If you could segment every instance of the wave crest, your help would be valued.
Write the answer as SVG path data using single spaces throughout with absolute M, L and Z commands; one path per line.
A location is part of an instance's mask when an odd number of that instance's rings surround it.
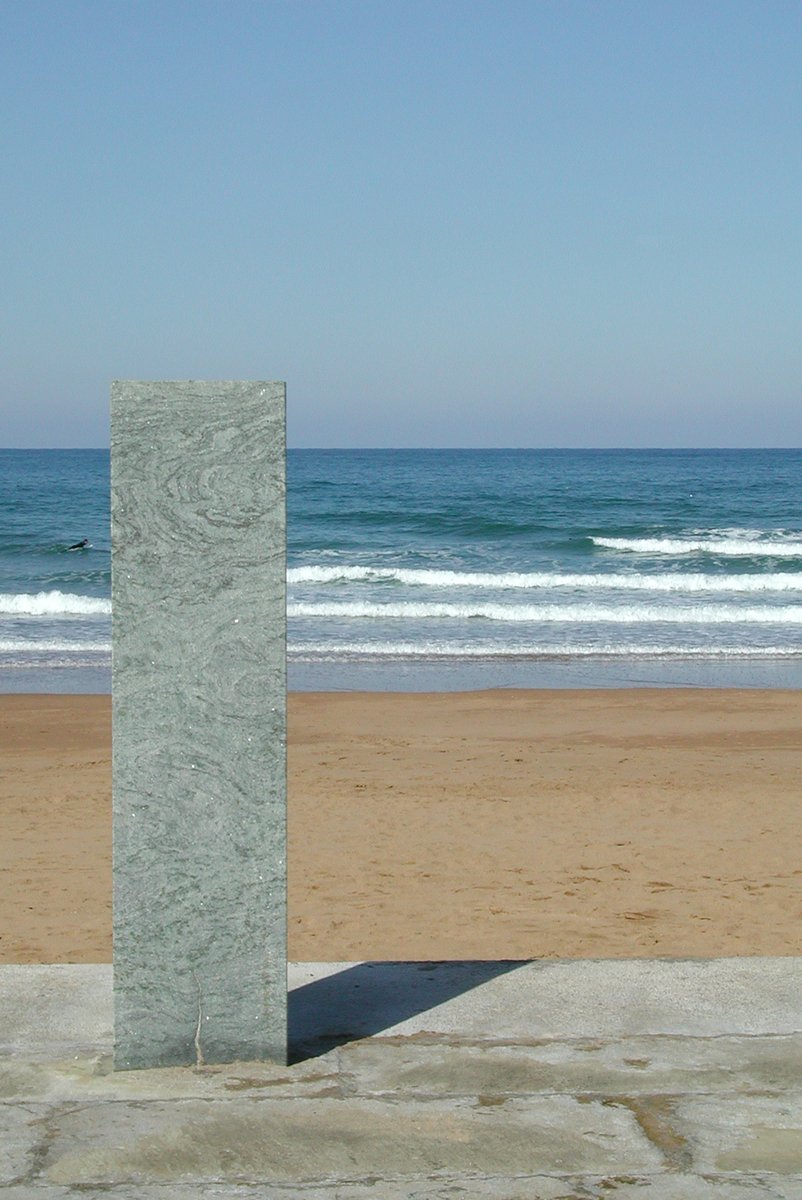
M 308 566 L 288 569 L 287 576 L 288 585 L 335 585 L 341 583 L 397 583 L 405 585 L 438 588 L 468 588 L 502 590 L 543 590 L 561 587 L 669 592 L 747 592 L 802 591 L 802 572 L 713 575 L 701 573 L 664 573 L 649 575 L 597 572 L 592 574 L 541 572 L 464 572 L 434 569 L 388 568 L 343 565 L 339 566 Z
M 469 646 L 444 642 L 352 643 L 319 642 L 290 647 L 290 658 L 295 661 L 327 659 L 339 661 L 348 657 L 370 659 L 394 658 L 423 659 L 437 658 L 502 660 L 506 659 L 547 660 L 577 657 L 588 658 L 676 658 L 727 659 L 802 658 L 802 648 L 775 646 L 754 648 L 741 646 L 693 647 L 678 645 L 643 644 L 622 646 L 611 643 L 592 644 L 572 643 L 545 645 L 504 646 L 473 644 Z
M 13 653 L 50 653 L 54 652 L 74 654 L 91 653 L 103 653 L 107 654 L 111 652 L 111 641 L 72 642 L 56 639 L 34 640 L 10 639 L 0 639 L 0 653 L 6 654 Z
M 729 557 L 779 557 L 802 558 L 802 540 L 775 540 L 725 537 L 689 538 L 638 538 L 592 537 L 593 544 L 603 548 L 635 553 L 675 555 L 699 553 Z
M 32 594 L 0 594 L 0 614 L 23 616 L 111 615 L 111 600 L 66 593 L 57 590 Z
M 409 602 L 390 604 L 363 602 L 342 602 L 338 603 L 299 603 L 287 605 L 287 617 L 318 617 L 356 619 L 452 620 L 481 619 L 503 622 L 531 622 L 639 624 L 660 623 L 687 624 L 753 623 L 768 624 L 802 624 L 802 605 L 767 606 L 762 608 L 716 604 L 694 605 L 651 605 L 555 604 L 533 605 L 419 603 Z

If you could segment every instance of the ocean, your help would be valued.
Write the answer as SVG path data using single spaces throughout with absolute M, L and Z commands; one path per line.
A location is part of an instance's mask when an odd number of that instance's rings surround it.
M 425 690 L 495 687 L 735 686 L 802 687 L 802 450 L 291 450 L 288 455 L 288 661 L 291 688 Z M 110 592 L 109 457 L 107 450 L 19 451 L 0 451 L 0 691 L 108 691 L 110 687 Z M 67 549 L 87 537 L 87 548 Z
M 109 452 L 102 450 L 0 450 L 0 691 L 108 692 L 111 686 L 110 654 L 111 640 L 109 478 Z M 71 551 L 67 547 L 88 538 L 89 548 Z

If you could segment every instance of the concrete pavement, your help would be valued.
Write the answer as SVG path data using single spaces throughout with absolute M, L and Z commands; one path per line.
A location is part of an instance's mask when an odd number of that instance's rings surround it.
M 111 966 L 0 966 L 0 1200 L 73 1200 L 107 1196 L 125 1200 L 224 1200 L 298 1196 L 311 1200 L 452 1200 L 461 1196 L 517 1200 L 561 1200 L 612 1197 L 660 1200 L 802 1200 L 802 959 L 747 959 L 465 963 L 293 964 L 290 969 L 290 1067 L 254 1063 L 113 1073 Z

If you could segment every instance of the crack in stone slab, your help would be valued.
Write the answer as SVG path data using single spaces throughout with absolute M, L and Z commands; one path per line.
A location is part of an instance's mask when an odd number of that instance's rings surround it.
M 199 980 L 195 971 L 193 969 L 192 974 L 197 990 L 197 1005 L 198 1011 L 196 1028 L 194 1038 L 194 1043 L 196 1055 L 196 1070 L 204 1067 L 205 1063 L 202 1051 L 201 1042 L 202 1014 L 202 994 Z
M 29 1164 L 26 1173 L 9 1182 L 11 1185 L 24 1186 L 37 1183 L 41 1181 L 51 1147 L 57 1135 L 56 1123 L 61 1116 L 70 1109 L 70 1105 L 61 1105 L 52 1106 L 32 1123 L 40 1128 L 40 1135 L 29 1151 Z M 18 1106 L 30 1112 L 25 1106 Z

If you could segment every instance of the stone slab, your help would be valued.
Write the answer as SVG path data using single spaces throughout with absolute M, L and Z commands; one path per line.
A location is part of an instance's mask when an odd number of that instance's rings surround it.
M 241 1098 L 262 1099 L 347 1096 L 416 1099 L 470 1096 L 492 1100 L 535 1094 L 560 1094 L 610 1098 L 692 1095 L 700 1097 L 779 1093 L 793 1095 L 802 1085 L 802 1036 L 686 1039 L 676 1037 L 582 1041 L 552 1041 L 535 1046 L 423 1041 L 415 1039 L 367 1039 L 287 1067 L 255 1062 L 193 1068 L 174 1067 L 115 1073 L 109 1054 L 40 1061 L 18 1054 L 0 1059 L 0 1103 L 62 1102 L 108 1100 L 140 1101 Z
M 111 964 L 1 964 L 0 969 L 0 1054 L 19 1054 L 26 1059 L 48 1060 L 68 1056 L 111 1052 L 113 1041 L 113 976 Z
M 286 1057 L 285 474 L 285 385 L 266 382 L 120 382 L 112 386 L 112 512 L 115 1062 L 119 1068 Z
M 32 1165 L 34 1150 L 39 1138 L 37 1132 L 33 1127 L 31 1116 L 25 1108 L 0 1105 L 0 1185 L 12 1183 L 27 1174 Z
M 288 969 L 292 1030 L 299 1043 L 345 1043 L 365 1037 L 422 1035 L 514 1043 L 578 1039 L 584 1041 L 660 1036 L 698 1037 L 785 1036 L 800 1032 L 802 1025 L 802 959 L 788 957 L 677 961 L 619 960 L 530 963 L 508 970 L 486 963 L 292 963 Z M 19 1050 L 25 1058 L 59 1059 L 71 1054 L 110 1053 L 112 1046 L 112 965 L 0 965 L 0 1053 Z
M 73 1102 L 88 1103 L 107 1100 L 124 1100 L 141 1102 L 194 1099 L 223 1099 L 247 1096 L 253 1099 L 342 1096 L 342 1076 L 333 1057 L 311 1059 L 290 1068 L 263 1062 L 247 1062 L 197 1068 L 169 1067 L 120 1072 L 114 1070 L 111 1054 L 44 1061 L 16 1055 L 0 1058 L 0 1103 L 28 1104 L 36 1102 L 54 1104 Z
M 725 978 L 719 1025 L 767 1025 L 762 1033 L 588 1035 L 571 1023 L 590 1007 L 597 963 L 561 964 L 572 975 L 575 1001 L 555 1038 L 510 1037 L 509 1028 L 522 1016 L 503 1010 L 509 978 L 527 971 L 483 964 L 397 964 L 369 973 L 382 983 L 358 1010 L 365 1024 L 390 1029 L 356 1042 L 331 1020 L 320 1018 L 336 1045 L 287 1067 L 259 1062 L 118 1072 L 111 1071 L 110 967 L 0 967 L 0 1026 L 6 1041 L 0 1065 L 0 1200 L 194 1200 L 239 1200 L 260 1195 L 328 1200 L 453 1200 L 458 1197 L 504 1200 L 802 1200 L 802 1100 L 799 1035 L 769 1031 L 790 1021 L 796 961 L 755 959 L 705 963 L 719 986 Z M 476 1006 L 488 1022 L 468 1037 L 456 1027 L 434 1034 L 426 1027 L 483 990 L 497 995 Z M 345 974 L 352 1003 L 355 964 L 295 964 L 289 974 L 301 993 L 309 983 Z M 676 1021 L 677 987 L 652 991 L 649 1021 L 669 1028 Z M 633 989 L 638 979 L 655 978 L 647 964 L 619 964 Z M 385 981 L 399 979 L 398 968 L 410 984 L 405 997 L 386 997 Z M 391 1030 L 401 1011 L 417 1028 L 403 1034 Z M 748 1015 L 746 989 L 761 1017 Z M 685 964 L 676 964 L 679 978 L 688 978 Z M 535 969 L 528 974 L 533 987 L 541 977 Z M 528 999 L 528 1013 L 544 998 Z
M 802 1087 L 802 1035 L 689 1038 L 672 1036 L 603 1040 L 554 1040 L 535 1045 L 421 1041 L 417 1039 L 367 1039 L 340 1048 L 339 1066 L 348 1090 L 359 1095 L 419 1097 L 470 1095 L 493 1097 L 556 1093 L 599 1096 L 712 1095 L 726 1097 L 734 1093 L 793 1092 Z
M 608 1038 L 657 1034 L 702 1037 L 728 1035 L 788 1034 L 802 1032 L 802 957 L 701 959 L 697 960 L 596 960 L 513 963 L 432 963 L 296 964 L 292 970 L 291 1035 L 297 1042 L 309 1044 L 339 1036 L 341 1040 L 381 1034 L 408 1036 L 425 1032 L 502 1041 L 578 1038 Z
M 381 1200 L 456 1200 L 479 1197 L 483 1200 L 762 1200 L 801 1200 L 800 1183 L 758 1178 L 738 1181 L 690 1176 L 686 1174 L 636 1178 L 617 1173 L 609 1176 L 544 1176 L 507 1177 L 451 1175 L 436 1180 L 382 1181 Z M 376 1200 L 376 1184 L 336 1185 L 299 1189 L 295 1194 L 309 1200 Z M 227 1200 L 235 1200 L 234 1194 L 225 1193 Z M 143 1196 L 143 1200 L 158 1200 L 154 1197 Z M 169 1200 L 182 1200 L 178 1195 Z
M 126 1072 L 113 1072 L 110 1054 L 41 1061 L 17 1055 L 0 1059 L 0 1102 L 35 1103 L 110 1100 L 140 1101 L 241 1098 L 260 1099 L 351 1096 L 429 1100 L 467 1095 L 492 1101 L 519 1096 L 563 1094 L 605 1098 L 671 1096 L 719 1097 L 723 1102 L 734 1096 L 780 1094 L 795 1095 L 802 1085 L 802 1036 L 763 1037 L 688 1039 L 673 1037 L 595 1041 L 552 1041 L 538 1045 L 505 1045 L 452 1041 L 367 1039 L 288 1067 L 252 1062 L 194 1068 L 164 1068 Z
M 473 1170 L 519 1173 L 567 1167 L 584 1172 L 652 1172 L 662 1169 L 662 1158 L 628 1110 L 559 1096 L 511 1100 L 502 1107 L 469 1100 L 435 1101 L 425 1104 L 352 1099 L 346 1104 L 336 1100 L 188 1101 L 180 1105 L 109 1103 L 61 1113 L 49 1140 L 43 1176 L 52 1183 L 95 1186 L 160 1181 L 242 1179 L 264 1184 L 298 1182 L 337 1177 L 346 1180 Z
M 802 1200 L 802 1179 L 756 1176 L 734 1180 L 730 1178 L 681 1174 L 636 1177 L 619 1174 L 601 1176 L 553 1175 L 491 1175 L 479 1173 L 439 1173 L 436 1178 L 415 1176 L 360 1182 L 333 1180 L 309 1184 L 271 1184 L 269 1197 L 310 1200 L 377 1200 L 380 1191 L 380 1200 L 459 1200 L 465 1198 L 484 1200 Z M 116 1200 L 198 1200 L 201 1193 L 204 1200 L 250 1200 L 267 1198 L 264 1190 L 250 1184 L 206 1183 L 117 1185 L 113 1189 L 75 1188 L 38 1181 L 1 1190 L 3 1200 L 105 1200 L 111 1195 Z
M 743 1096 L 721 1105 L 710 1099 L 684 1098 L 676 1107 L 677 1123 L 692 1150 L 694 1169 L 716 1173 L 760 1173 L 802 1176 L 802 1079 L 798 1091 L 777 1096 Z
M 34 1164 L 37 1149 L 42 1140 L 42 1132 L 40 1122 L 44 1109 L 36 1105 L 14 1105 L 0 1104 L 0 1185 L 13 1183 L 27 1175 Z

